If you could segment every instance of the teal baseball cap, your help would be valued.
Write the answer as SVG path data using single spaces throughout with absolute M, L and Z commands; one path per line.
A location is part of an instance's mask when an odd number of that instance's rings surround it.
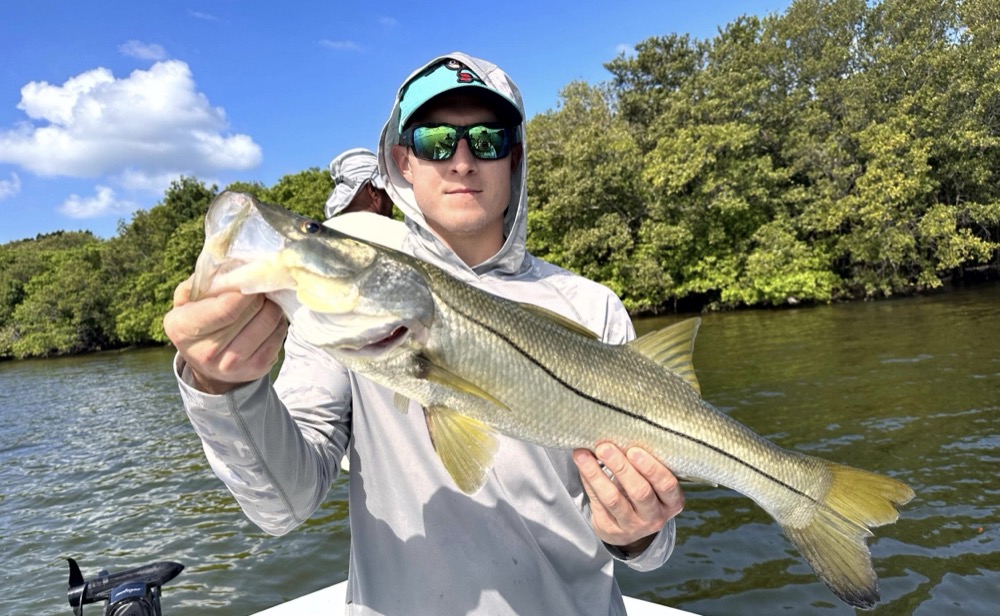
M 455 59 L 447 59 L 431 66 L 425 71 L 411 80 L 403 89 L 399 103 L 400 113 L 399 130 L 402 131 L 408 121 L 417 110 L 433 98 L 444 93 L 461 88 L 478 88 L 506 104 L 508 113 L 502 109 L 498 110 L 504 119 L 519 124 L 524 120 L 514 100 L 507 95 L 488 85 L 469 67 Z

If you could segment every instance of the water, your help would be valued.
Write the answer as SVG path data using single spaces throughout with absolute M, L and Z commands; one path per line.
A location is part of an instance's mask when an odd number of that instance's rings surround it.
M 918 492 L 897 524 L 879 529 L 871 546 L 884 600 L 872 614 L 994 614 L 1000 595 L 1000 482 L 997 478 L 1000 445 L 1000 285 L 985 285 L 929 297 L 792 310 L 731 313 L 705 316 L 694 357 L 705 399 L 783 446 L 895 476 Z M 76 557 L 88 578 L 104 567 L 115 571 L 163 559 L 183 562 L 187 569 L 164 589 L 164 611 L 169 614 L 245 615 L 346 578 L 348 551 L 346 478 L 339 479 L 313 519 L 283 538 L 269 537 L 250 524 L 208 467 L 198 441 L 184 416 L 169 368 L 171 351 L 157 349 L 39 361 L 0 363 L 0 614 L 68 615 L 66 556 Z M 781 613 L 835 615 L 854 613 L 821 584 L 767 516 L 746 498 L 724 489 L 692 486 L 678 523 L 680 541 L 670 561 L 658 571 L 642 574 L 621 570 L 618 577 L 625 593 L 708 615 Z M 642 331 L 677 319 L 639 322 Z

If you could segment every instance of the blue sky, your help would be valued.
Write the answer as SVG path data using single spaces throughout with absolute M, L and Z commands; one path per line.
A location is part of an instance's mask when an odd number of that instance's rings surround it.
M 448 3 L 387 1 L 270 2 L 246 0 L 106 0 L 100 3 L 47 0 L 4 1 L 0 23 L 0 244 L 58 230 L 90 230 L 103 238 L 115 235 L 118 222 L 159 202 L 171 180 L 183 174 L 223 187 L 236 179 L 273 185 L 280 177 L 312 167 L 325 168 L 332 157 L 350 147 L 374 147 L 397 88 L 410 72 L 436 55 L 458 50 L 491 60 L 506 70 L 521 88 L 529 117 L 557 107 L 560 90 L 574 79 L 600 84 L 610 77 L 603 64 L 649 37 L 680 33 L 707 39 L 739 15 L 784 12 L 790 0 L 713 0 L 521 1 Z

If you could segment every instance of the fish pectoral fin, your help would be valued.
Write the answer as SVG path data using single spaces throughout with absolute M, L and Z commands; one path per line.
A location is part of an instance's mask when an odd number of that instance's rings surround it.
M 580 324 L 553 311 L 536 305 L 525 303 L 518 304 L 526 310 L 546 320 L 578 334 L 595 340 L 599 339 L 599 335 Z
M 476 493 L 485 483 L 487 473 L 492 466 L 494 456 L 498 445 L 495 433 L 487 424 L 461 414 L 445 406 L 434 406 L 423 409 L 433 447 L 447 470 L 459 488 L 465 493 L 470 495 Z
M 692 318 L 662 329 L 647 334 L 627 344 L 630 348 L 659 364 L 685 381 L 700 395 L 700 386 L 695 373 L 692 358 L 695 338 L 701 322 L 700 318 Z
M 421 361 L 421 377 L 427 380 L 460 392 L 476 396 L 507 411 L 507 406 L 488 392 L 471 382 L 435 364 L 424 357 Z
M 678 478 L 679 482 L 691 485 L 703 485 L 715 488 L 719 485 L 717 482 L 712 481 L 692 476 L 683 476 Z
M 410 399 L 404 395 L 398 392 L 394 392 L 393 401 L 394 406 L 403 414 L 407 414 L 409 405 Z

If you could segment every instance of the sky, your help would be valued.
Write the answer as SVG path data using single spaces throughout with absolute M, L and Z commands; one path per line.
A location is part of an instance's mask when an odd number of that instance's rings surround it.
M 335 155 L 354 146 L 374 149 L 398 88 L 411 72 L 437 55 L 459 50 L 489 60 L 504 69 L 520 87 L 529 117 L 558 108 L 561 90 L 574 80 L 597 84 L 611 79 L 603 65 L 648 38 L 679 33 L 706 40 L 739 16 L 784 13 L 790 0 L 575 0 L 511 0 L 461 3 L 398 1 L 135 0 L 122 1 L 0 0 L 0 244 L 59 230 L 88 230 L 105 239 L 116 235 L 119 221 L 129 222 L 134 211 L 156 206 L 173 180 L 185 175 L 222 188 L 234 181 L 258 182 L 269 187 L 282 177 L 314 167 L 325 169 Z

